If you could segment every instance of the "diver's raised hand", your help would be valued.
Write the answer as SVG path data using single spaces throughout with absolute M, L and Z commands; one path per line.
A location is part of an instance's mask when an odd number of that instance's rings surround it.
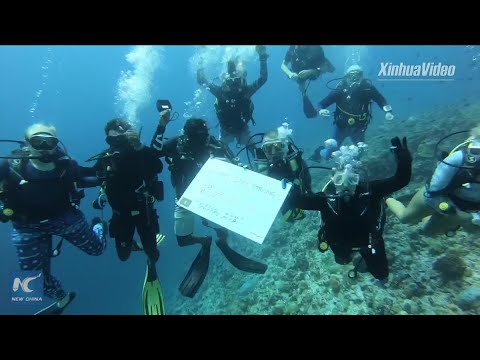
M 391 145 L 390 150 L 398 157 L 396 158 L 404 157 L 406 157 L 404 158 L 409 161 L 413 161 L 409 150 L 407 144 L 407 140 L 404 136 L 401 142 L 399 137 L 391 138 L 391 142 L 392 146 Z
M 165 127 L 170 120 L 171 109 L 167 109 L 160 112 L 159 125 Z
M 129 130 L 125 132 L 125 135 L 127 139 L 129 144 L 136 150 L 139 150 L 142 146 L 139 135 L 136 131 L 130 130 Z

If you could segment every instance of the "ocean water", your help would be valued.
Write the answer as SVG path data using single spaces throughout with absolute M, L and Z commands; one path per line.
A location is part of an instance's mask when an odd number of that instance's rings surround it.
M 148 145 L 159 118 L 155 103 L 157 99 L 169 99 L 179 116 L 167 129 L 167 136 L 177 136 L 187 118 L 194 116 L 206 119 L 213 135 L 218 136 L 217 120 L 214 109 L 214 96 L 196 83 L 196 65 L 201 57 L 204 61 L 208 79 L 219 79 L 226 68 L 226 61 L 234 57 L 241 58 L 248 73 L 247 77 L 249 84 L 259 76 L 259 66 L 254 46 L 0 46 L 0 131 L 2 139 L 23 139 L 24 130 L 34 122 L 44 122 L 56 126 L 59 137 L 66 146 L 70 155 L 83 165 L 87 165 L 85 160 L 106 148 L 104 128 L 107 121 L 116 117 L 126 117 L 138 129 L 142 128 L 142 141 Z M 421 114 L 432 113 L 447 106 L 460 107 L 478 103 L 480 92 L 479 46 L 344 46 L 324 45 L 325 55 L 336 68 L 335 72 L 326 74 L 309 85 L 308 94 L 315 104 L 328 94 L 327 82 L 342 77 L 350 64 L 361 64 L 365 74 L 392 105 L 398 131 L 408 136 L 409 127 Z M 255 295 L 255 291 L 262 291 L 263 297 L 274 296 L 275 288 L 299 301 L 301 296 L 288 285 L 295 275 L 286 280 L 269 270 L 262 281 L 253 281 L 228 265 L 216 248 L 212 256 L 209 274 L 201 292 L 192 300 L 181 297 L 177 289 L 198 250 L 195 246 L 178 248 L 173 231 L 174 194 L 170 182 L 167 166 L 159 177 L 165 182 L 165 201 L 156 204 L 166 241 L 160 246 L 160 258 L 157 267 L 165 297 L 167 314 L 187 314 L 271 313 L 267 308 L 244 302 L 236 308 L 227 305 Z M 115 254 L 114 240 L 110 240 L 106 253 L 99 257 L 90 257 L 68 244 L 64 244 L 62 256 L 52 259 L 52 271 L 60 279 L 66 290 L 75 290 L 79 295 L 64 314 L 142 314 L 141 297 L 146 257 L 141 253 L 134 253 L 127 262 L 120 262 Z M 297 85 L 286 78 L 280 67 L 289 46 L 268 46 L 268 82 L 253 96 L 256 124 L 251 134 L 277 128 L 283 122 L 288 122 L 296 144 L 309 152 L 332 135 L 333 128 L 331 119 L 307 119 L 302 110 L 302 100 Z M 10 297 L 12 282 L 11 273 L 19 270 L 15 251 L 10 239 L 11 223 L 0 224 L 0 314 L 33 314 L 40 306 L 11 304 Z M 379 75 L 382 63 L 403 64 L 441 63 L 456 66 L 452 81 L 383 81 Z M 294 261 L 301 256 L 283 251 L 268 239 L 261 246 L 234 235 L 234 244 L 264 261 Z M 345 309 L 325 306 L 318 308 L 291 307 L 276 313 L 350 313 Z M 374 103 L 373 118 L 367 134 L 380 134 L 384 123 L 384 114 Z M 81 207 L 88 219 L 100 214 L 89 206 L 99 191 L 89 188 Z M 455 291 L 459 293 L 469 285 L 478 287 L 475 269 L 469 280 Z M 315 277 L 311 274 L 305 279 L 310 293 L 323 291 L 309 283 Z M 1 155 L 9 155 L 13 144 L 0 143 Z M 464 130 L 463 125 L 452 118 L 450 131 Z M 327 296 L 322 292 L 322 302 L 334 304 L 336 295 Z M 425 138 L 429 137 L 429 124 L 422 124 Z M 330 288 L 337 282 L 324 273 Z M 210 232 L 197 224 L 198 235 Z M 424 306 L 418 313 L 436 312 Z M 377 313 L 366 305 L 363 313 Z M 359 295 L 358 306 L 368 302 Z M 108 206 L 103 216 L 108 219 L 111 214 Z M 342 272 L 332 264 L 332 271 Z M 236 274 L 231 280 L 225 274 Z M 295 266 L 292 271 L 302 272 Z M 423 117 L 433 122 L 435 118 Z M 306 221 L 312 221 L 310 214 Z

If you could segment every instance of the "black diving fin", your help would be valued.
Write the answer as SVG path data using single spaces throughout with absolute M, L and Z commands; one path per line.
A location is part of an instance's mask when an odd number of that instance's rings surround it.
M 211 245 L 212 237 L 206 237 L 206 242 L 205 239 L 202 243 L 202 246 L 198 254 L 192 264 L 187 274 L 181 284 L 179 288 L 181 294 L 186 297 L 193 298 L 202 284 L 207 274 L 209 266 Z
M 230 248 L 225 238 L 219 238 L 215 241 L 217 245 L 222 252 L 226 258 L 233 266 L 242 271 L 254 273 L 264 274 L 266 271 L 268 266 L 267 265 L 247 258 Z

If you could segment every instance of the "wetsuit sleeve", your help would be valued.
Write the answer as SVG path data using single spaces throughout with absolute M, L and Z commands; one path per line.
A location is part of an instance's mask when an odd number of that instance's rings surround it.
M 443 162 L 439 162 L 432 177 L 430 182 L 429 191 L 436 192 L 434 191 L 439 191 L 445 188 L 449 185 L 456 173 L 460 170 L 457 166 L 461 166 L 463 162 L 463 155 L 462 151 L 457 151 L 445 158 Z M 452 166 L 446 164 L 448 164 L 454 165 Z
M 387 105 L 387 102 L 384 96 L 377 90 L 375 86 L 372 85 L 370 89 L 371 95 L 371 99 L 376 102 L 379 107 L 383 110 L 383 107 Z
M 152 139 L 150 146 L 153 151 L 157 152 L 157 154 L 161 153 L 164 145 L 164 134 L 166 127 L 162 125 L 159 124 L 157 127 Z
M 308 96 L 305 91 L 303 98 L 303 107 L 304 113 L 307 118 L 315 118 L 318 114 L 318 113 Z
M 74 164 L 77 182 L 77 186 L 80 188 L 85 188 L 96 187 L 101 185 L 102 181 L 97 178 L 96 173 L 96 166 L 90 167 L 84 167 L 79 165 L 75 162 Z
M 268 55 L 264 54 L 266 55 L 261 55 L 259 56 L 260 60 L 260 74 L 259 78 L 252 83 L 253 84 L 247 86 L 247 92 L 246 90 L 247 97 L 251 97 L 257 91 L 265 84 L 268 78 L 268 72 L 267 61 Z
M 159 157 L 171 157 L 175 154 L 177 145 L 178 137 L 174 137 L 167 140 L 163 143 L 162 151 L 158 152 L 157 153 Z
M 299 186 L 294 186 L 290 191 L 290 193 L 287 199 L 288 203 L 291 207 L 306 210 L 317 210 L 321 211 L 325 209 L 326 205 L 326 197 L 323 193 L 309 194 L 301 194 Z
M 341 93 L 340 90 L 334 89 L 336 90 L 333 90 L 323 99 L 319 102 L 319 110 L 321 109 L 325 109 L 334 103 L 336 103 Z
M 407 150 L 404 150 L 397 155 L 397 168 L 395 174 L 391 177 L 387 179 L 374 181 L 370 183 L 371 190 L 374 195 L 380 197 L 384 197 L 403 188 L 403 187 L 407 186 L 411 179 L 412 169 L 412 162 L 410 154 Z
M 215 84 L 208 81 L 206 77 L 205 72 L 203 67 L 201 67 L 197 69 L 197 80 L 198 84 L 207 87 L 208 89 L 216 98 L 220 97 L 221 91 L 221 87 Z
M 147 178 L 154 178 L 157 174 L 161 173 L 163 169 L 163 165 L 161 161 L 157 155 L 156 151 L 150 148 L 145 147 L 144 150 L 144 154 L 146 162 L 146 168 L 148 173 L 146 175 Z
M 304 189 L 307 193 L 312 193 L 311 186 L 312 181 L 310 172 L 306 163 L 305 160 L 301 159 L 301 169 L 299 175 L 301 175 L 299 180 L 300 180 Z
M 295 47 L 294 45 L 290 45 L 288 49 L 284 59 L 284 63 L 287 64 L 288 64 L 292 63 L 295 49 Z
M 152 138 L 150 147 L 157 155 L 159 157 L 169 156 L 170 153 L 175 149 L 178 136 L 167 140 L 164 139 L 164 134 L 167 127 L 159 124 L 157 127 L 155 132 Z
M 9 164 L 7 160 L 5 159 L 0 159 L 0 181 L 6 179 L 9 173 Z

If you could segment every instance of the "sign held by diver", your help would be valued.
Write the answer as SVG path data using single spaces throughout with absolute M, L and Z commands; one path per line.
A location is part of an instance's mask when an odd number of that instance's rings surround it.
M 253 241 L 262 244 L 291 188 L 291 184 L 287 184 L 287 189 L 283 189 L 280 181 L 233 164 L 211 157 L 204 165 L 179 200 L 178 205 L 194 213 Z

